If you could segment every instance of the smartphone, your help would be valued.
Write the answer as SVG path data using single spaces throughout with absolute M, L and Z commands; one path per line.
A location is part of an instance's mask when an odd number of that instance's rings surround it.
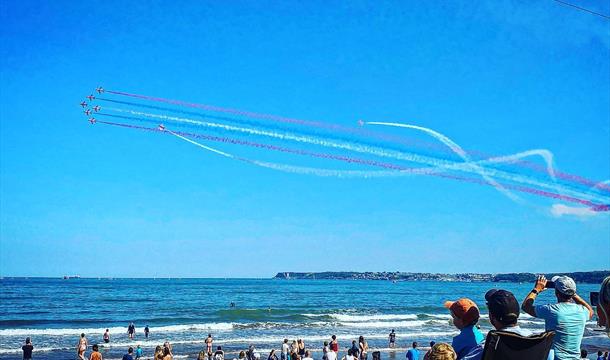
M 546 286 L 544 287 L 551 289 L 551 288 L 555 288 L 555 284 L 554 282 L 549 280 L 549 281 L 546 282 Z
M 599 306 L 599 292 L 590 292 L 590 300 L 591 306 Z

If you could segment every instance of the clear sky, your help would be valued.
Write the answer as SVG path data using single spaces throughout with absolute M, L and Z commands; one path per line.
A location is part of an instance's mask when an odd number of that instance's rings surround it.
M 548 209 L 554 202 L 525 195 L 526 204 L 515 203 L 492 188 L 431 177 L 380 179 L 336 179 L 281 173 L 221 158 L 173 138 L 88 124 L 78 105 L 96 86 L 351 126 L 358 120 L 408 122 L 439 130 L 466 148 L 499 155 L 535 148 L 551 149 L 560 170 L 597 180 L 610 179 L 610 21 L 551 1 L 490 1 L 363 2 L 359 1 L 256 2 L 142 1 L 1 1 L 0 84 L 0 274 L 4 276 L 132 276 L 269 277 L 280 271 L 323 271 L 328 270 L 454 272 L 573 271 L 610 268 L 610 217 L 607 213 L 589 217 L 553 216 Z M 579 5 L 610 15 L 609 2 L 573 0 Z

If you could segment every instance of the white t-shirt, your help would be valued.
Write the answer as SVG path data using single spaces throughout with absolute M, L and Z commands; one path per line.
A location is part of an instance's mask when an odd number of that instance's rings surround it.
M 337 355 L 334 351 L 330 350 L 326 352 L 326 356 L 327 360 L 337 360 Z
M 313 358 L 309 357 L 305 357 L 301 360 L 313 360 Z
M 289 345 L 287 343 L 283 343 L 282 346 L 282 352 L 283 354 L 287 354 L 289 350 Z

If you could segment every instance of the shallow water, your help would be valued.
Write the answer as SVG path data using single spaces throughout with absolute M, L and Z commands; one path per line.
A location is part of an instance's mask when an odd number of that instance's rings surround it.
M 204 345 L 204 338 L 211 332 L 215 339 L 214 346 L 220 345 L 232 355 L 254 343 L 265 359 L 270 348 L 279 348 L 282 339 L 303 339 L 307 347 L 318 351 L 331 334 L 336 334 L 342 349 L 350 345 L 352 340 L 362 335 L 368 340 L 370 347 L 384 351 L 388 350 L 387 337 L 391 329 L 396 329 L 399 354 L 384 353 L 383 358 L 404 358 L 404 350 L 413 340 L 425 345 L 431 340 L 448 342 L 457 331 L 449 322 L 450 316 L 442 304 L 446 300 L 469 297 L 478 303 L 483 314 L 480 324 L 483 332 L 490 329 L 483 296 L 488 289 L 498 287 L 513 291 L 520 302 L 533 284 L 499 283 L 405 282 L 350 280 L 191 279 L 5 279 L 0 280 L 0 359 L 20 359 L 23 340 L 30 335 L 35 347 L 34 358 L 73 359 L 75 346 L 80 333 L 86 333 L 90 344 L 101 343 L 104 330 L 110 328 L 111 343 L 102 349 L 105 359 L 121 358 L 128 346 L 142 345 L 145 355 L 150 356 L 154 347 L 168 340 L 172 343 L 176 354 L 193 358 Z M 521 326 L 537 331 L 543 331 L 543 322 L 522 314 Z M 591 284 L 579 284 L 579 293 L 588 298 L 589 291 L 597 291 L 599 286 Z M 130 341 L 125 332 L 130 321 L 136 324 L 136 340 Z M 594 322 L 589 322 L 585 336 L 595 344 Z M 552 292 L 544 292 L 539 298 L 539 303 L 552 302 Z M 144 338 L 143 329 L 147 324 L 152 332 L 148 340 Z

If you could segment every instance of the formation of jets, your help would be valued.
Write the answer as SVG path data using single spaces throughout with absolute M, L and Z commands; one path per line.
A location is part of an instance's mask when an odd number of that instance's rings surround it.
M 99 112 L 102 108 L 98 105 L 96 105 L 90 109 L 86 100 L 84 101 L 83 101 L 79 104 L 83 109 L 84 107 L 84 114 L 88 117 L 88 121 L 92 124 L 94 124 L 98 121 L 93 117 L 90 117 L 91 114 Z M 99 86 L 94 90 L 99 94 L 101 94 L 105 91 L 103 87 Z M 86 96 L 86 98 L 90 102 L 91 102 L 96 99 L 94 95 L 90 94 L 90 95 Z
M 97 113 L 101 110 L 101 106 L 97 105 L 93 106 L 91 109 L 87 107 L 88 105 L 87 101 L 83 101 L 79 104 L 84 110 L 84 114 L 88 117 L 88 121 L 92 124 L 94 124 L 98 121 L 92 116 L 93 113 Z M 101 86 L 94 89 L 98 94 L 102 94 L 105 90 Z M 158 124 L 158 131 L 166 131 L 166 127 L 162 124 Z M 85 97 L 91 102 L 96 99 L 94 95 L 92 94 Z

